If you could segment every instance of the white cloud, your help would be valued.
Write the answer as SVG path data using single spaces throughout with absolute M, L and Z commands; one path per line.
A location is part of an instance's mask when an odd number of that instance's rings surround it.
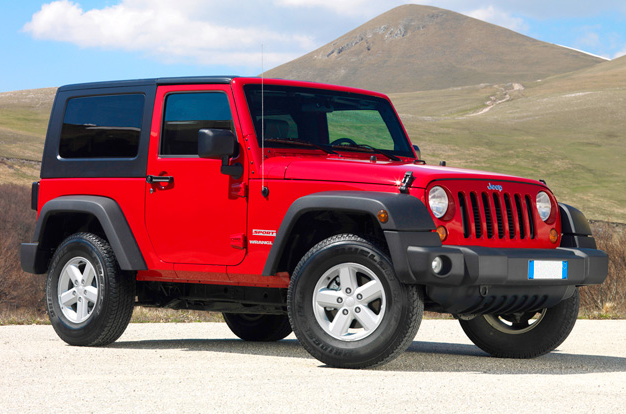
M 489 7 L 477 9 L 463 13 L 471 17 L 504 27 L 517 32 L 525 32 L 528 30 L 528 26 L 522 18 L 514 17 L 511 14 L 497 9 L 492 6 L 487 6 Z
M 582 46 L 596 48 L 602 44 L 602 41 L 599 34 L 595 32 L 588 32 L 583 36 L 581 37 L 576 40 L 576 43 L 581 45 Z
M 601 56 L 601 57 L 610 58 L 610 53 L 607 53 L 606 33 L 603 36 L 594 29 L 599 29 L 601 28 L 586 27 L 579 29 L 582 33 L 573 41 L 572 45 L 574 48 L 587 51 L 588 50 L 594 51 L 594 53 Z
M 274 31 L 258 26 L 236 26 L 220 24 L 220 18 L 209 18 L 212 1 L 192 0 L 123 0 L 113 6 L 85 11 L 78 4 L 68 0 L 59 0 L 44 5 L 22 29 L 35 38 L 67 42 L 86 48 L 95 47 L 114 50 L 139 51 L 156 57 L 163 61 L 172 61 L 177 58 L 190 59 L 194 62 L 203 65 L 223 64 L 260 67 L 261 44 L 271 45 L 264 59 L 268 68 L 286 62 L 314 48 L 316 44 L 310 36 L 289 32 Z
M 379 12 L 383 12 L 402 3 L 399 1 L 384 2 L 369 0 L 274 0 L 275 4 L 280 6 L 314 8 L 321 7 L 332 11 L 338 14 L 373 17 Z
M 626 45 L 622 50 L 616 53 L 613 57 L 613 59 L 615 59 L 621 57 L 626 56 Z

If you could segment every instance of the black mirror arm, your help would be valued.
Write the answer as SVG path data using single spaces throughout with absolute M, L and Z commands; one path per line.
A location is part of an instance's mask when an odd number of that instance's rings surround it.
M 231 176 L 234 179 L 240 179 L 243 174 L 243 168 L 242 164 L 238 163 L 231 165 L 229 161 L 229 156 L 224 156 L 222 159 L 222 165 L 220 171 L 223 174 Z

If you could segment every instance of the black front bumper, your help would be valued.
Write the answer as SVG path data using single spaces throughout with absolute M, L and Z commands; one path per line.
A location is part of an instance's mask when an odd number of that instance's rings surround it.
M 472 246 L 454 246 L 426 247 L 408 246 L 406 254 L 410 270 L 415 283 L 426 285 L 453 286 L 472 286 L 489 285 L 512 286 L 556 286 L 573 285 L 577 286 L 599 284 L 606 279 L 608 271 L 608 256 L 602 251 L 594 249 L 578 248 L 532 249 L 501 249 Z M 561 279 L 533 279 L 530 274 L 531 261 L 538 262 L 567 262 L 567 268 Z M 432 270 L 432 263 L 438 256 L 446 265 L 440 275 Z
M 394 240 L 390 247 L 394 267 L 401 281 L 408 284 L 417 284 L 425 286 L 426 294 L 433 310 L 454 313 L 508 313 L 532 310 L 553 306 L 572 295 L 577 286 L 601 284 L 608 275 L 608 256 L 603 251 L 589 248 L 523 249 L 504 249 L 475 246 L 442 246 L 434 237 L 427 234 L 403 233 L 399 232 L 392 234 L 386 232 L 387 240 Z M 563 262 L 567 265 L 560 278 L 533 278 L 528 269 L 538 266 L 530 262 Z M 444 269 L 437 274 L 433 269 L 432 263 L 438 256 L 442 261 Z

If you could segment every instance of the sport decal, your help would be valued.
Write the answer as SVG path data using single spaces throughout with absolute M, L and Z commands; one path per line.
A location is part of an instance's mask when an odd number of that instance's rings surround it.
M 255 236 L 259 236 L 276 237 L 276 230 L 269 230 L 253 229 L 252 231 L 252 235 Z

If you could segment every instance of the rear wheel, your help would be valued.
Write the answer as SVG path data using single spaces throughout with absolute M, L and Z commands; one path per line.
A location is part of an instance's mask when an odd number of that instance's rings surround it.
M 256 341 L 265 342 L 278 341 L 289 335 L 292 331 L 287 315 L 244 314 L 223 313 L 224 320 L 233 333 L 240 338 L 246 341 Z
M 407 348 L 414 338 L 419 327 L 423 312 L 423 292 L 416 286 L 402 284 L 397 278 L 390 260 L 382 251 L 358 236 L 346 234 L 329 238 L 316 245 L 303 257 L 292 275 L 288 295 L 288 312 L 293 329 L 302 346 L 317 359 L 331 366 L 350 368 L 363 368 L 383 364 L 395 358 Z
M 568 337 L 574 326 L 578 315 L 579 303 L 578 288 L 574 295 L 551 308 L 546 308 L 536 312 L 530 312 L 496 315 L 481 315 L 469 320 L 460 320 L 461 326 L 472 342 L 486 352 L 496 357 L 511 358 L 534 358 L 550 352 L 560 345 Z
M 77 233 L 65 239 L 54 253 L 47 278 L 46 287 L 47 308 L 51 324 L 60 338 L 71 345 L 90 346 L 105 345 L 113 342 L 121 336 L 130 321 L 134 305 L 135 287 L 134 275 L 126 274 L 120 270 L 110 245 L 103 239 L 91 233 Z

